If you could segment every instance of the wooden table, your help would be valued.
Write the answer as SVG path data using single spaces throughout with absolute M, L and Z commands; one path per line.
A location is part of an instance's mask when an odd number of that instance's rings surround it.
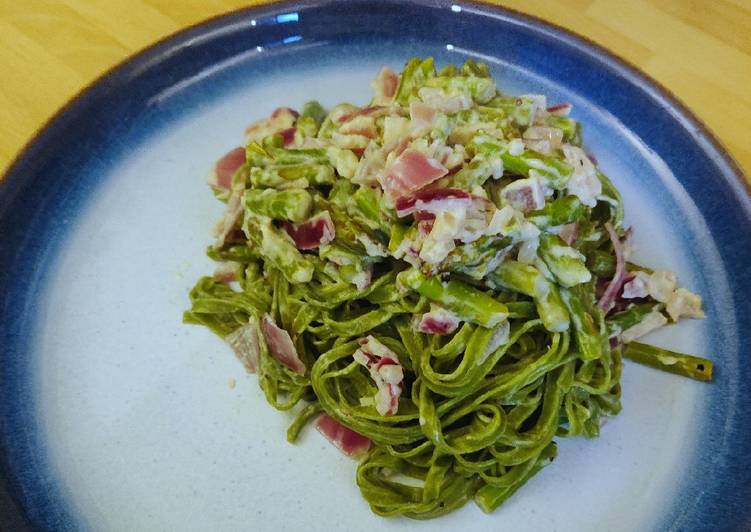
M 639 67 L 674 92 L 714 131 L 747 173 L 751 175 L 751 10 L 751 0 L 510 0 L 497 3 L 552 21 L 599 43 Z M 5 168 L 30 137 L 63 104 L 104 71 L 138 50 L 169 34 L 209 17 L 258 2 L 231 0 L 0 0 L 0 70 L 4 74 L 0 89 L 0 169 Z

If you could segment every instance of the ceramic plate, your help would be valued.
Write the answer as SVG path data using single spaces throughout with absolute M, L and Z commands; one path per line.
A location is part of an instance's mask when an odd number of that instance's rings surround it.
M 348 530 L 556 530 L 560 531 L 695 530 L 748 530 L 751 525 L 751 433 L 751 371 L 747 353 L 751 334 L 751 202 L 738 168 L 691 114 L 655 84 L 596 46 L 554 27 L 515 13 L 473 4 L 420 0 L 405 2 L 294 2 L 237 12 L 187 30 L 151 48 L 110 72 L 63 109 L 27 147 L 0 184 L 0 527 L 15 530 Z M 684 285 L 705 296 L 707 319 L 669 327 L 649 339 L 658 344 L 708 356 L 716 362 L 716 380 L 708 385 L 628 364 L 623 377 L 623 412 L 605 426 L 598 440 L 561 440 L 559 457 L 491 516 L 471 505 L 431 523 L 379 518 L 371 514 L 354 483 L 355 465 L 310 429 L 295 446 L 284 441 L 289 418 L 267 407 L 254 377 L 246 374 L 225 345 L 205 329 L 180 323 L 192 282 L 213 268 L 203 253 L 221 209 L 203 180 L 216 157 L 240 142 L 245 125 L 282 105 L 297 107 L 312 97 L 330 105 L 345 99 L 362 105 L 370 99 L 369 81 L 384 63 L 397 70 L 411 55 L 434 56 L 440 64 L 471 58 L 487 62 L 505 93 L 546 93 L 551 101 L 570 101 L 584 126 L 585 143 L 624 194 L 628 223 L 635 225 L 639 259 L 657 267 L 674 267 Z

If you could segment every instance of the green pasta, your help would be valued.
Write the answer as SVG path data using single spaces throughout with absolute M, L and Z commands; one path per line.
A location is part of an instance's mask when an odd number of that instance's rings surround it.
M 672 320 L 703 317 L 700 297 L 677 285 L 674 274 L 627 263 L 629 231 L 623 227 L 623 205 L 617 189 L 581 149 L 581 125 L 566 115 L 571 106 L 546 107 L 542 96 L 508 96 L 498 91 L 486 65 L 470 62 L 437 70 L 432 58 L 409 60 L 400 76 L 385 68 L 376 78 L 374 99 L 365 108 L 343 103 L 327 111 L 317 102 L 307 102 L 300 116 L 285 107 L 247 129 L 245 161 L 228 173 L 226 159 L 219 160 L 211 184 L 228 209 L 217 229 L 217 241 L 206 253 L 219 264 L 213 277 L 202 277 L 192 290 L 183 321 L 206 326 L 228 342 L 249 370 L 257 374 L 260 387 L 272 407 L 297 412 L 286 438 L 293 443 L 311 421 L 346 453 L 361 456 L 355 482 L 377 515 L 429 519 L 451 512 L 472 499 L 484 512 L 492 512 L 557 456 L 556 437 L 598 437 L 603 420 L 620 412 L 622 357 L 697 380 L 711 380 L 712 362 L 633 341 Z

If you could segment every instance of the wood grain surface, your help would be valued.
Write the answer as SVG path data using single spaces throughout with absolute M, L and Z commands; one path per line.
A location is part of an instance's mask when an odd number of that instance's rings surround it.
M 668 88 L 710 127 L 749 175 L 751 168 L 751 0 L 510 0 L 496 3 L 548 20 L 589 38 L 637 66 Z M 3 74 L 0 90 L 0 170 L 6 167 L 35 132 L 67 101 L 102 73 L 135 52 L 168 35 L 204 19 L 260 2 L 233 0 L 0 0 L 0 70 Z

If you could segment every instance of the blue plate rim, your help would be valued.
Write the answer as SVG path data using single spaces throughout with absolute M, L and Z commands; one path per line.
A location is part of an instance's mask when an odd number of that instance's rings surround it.
M 293 9 L 321 7 L 332 4 L 371 4 L 374 0 L 280 0 L 266 4 L 235 9 L 208 18 L 169 34 L 129 56 L 109 68 L 78 91 L 34 132 L 9 164 L 0 179 L 0 198 L 7 200 L 0 204 L 0 211 L 14 202 L 15 191 L 23 182 L 25 175 L 24 168 L 28 166 L 37 152 L 54 143 L 57 130 L 83 110 L 88 103 L 104 91 L 116 90 L 128 82 L 132 74 L 138 75 L 138 71 L 196 38 L 204 38 L 231 27 L 234 21 L 253 15 L 260 18 Z M 711 128 L 675 93 L 631 62 L 591 39 L 548 20 L 504 6 L 475 0 L 385 0 L 396 5 L 405 2 L 419 6 L 449 8 L 456 5 L 482 15 L 521 25 L 539 31 L 598 60 L 600 64 L 614 71 L 648 94 L 675 118 L 693 131 L 697 140 L 707 144 L 703 148 L 707 153 L 716 157 L 714 161 L 727 167 L 723 179 L 730 174 L 736 179 L 727 181 L 740 200 L 751 204 L 751 182 L 746 176 L 742 167 Z M 17 496 L 19 483 L 10 466 L 6 445 L 0 439 L 0 530 L 28 531 L 35 530 L 27 512 Z

